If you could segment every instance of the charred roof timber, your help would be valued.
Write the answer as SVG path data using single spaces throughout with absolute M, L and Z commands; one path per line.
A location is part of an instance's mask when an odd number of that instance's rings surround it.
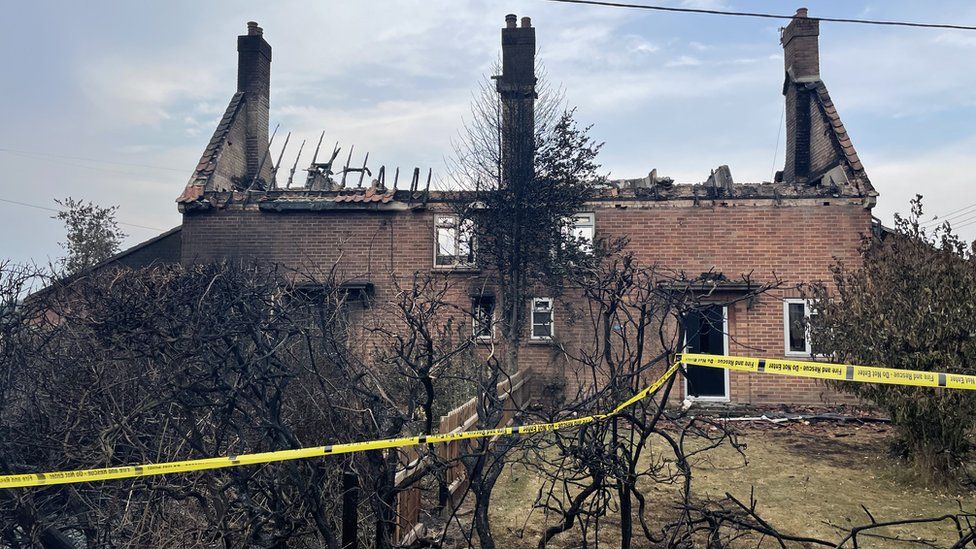
M 733 187 L 733 181 L 730 169 L 727 165 L 720 165 L 717 170 L 712 170 L 710 175 L 706 181 L 705 186 L 713 190 L 718 195 L 731 194 Z
M 248 22 L 246 34 L 238 37 L 238 87 L 178 202 L 182 212 L 251 204 L 267 211 L 324 210 L 343 208 L 404 209 L 423 208 L 429 203 L 463 199 L 463 193 L 452 191 L 430 193 L 431 170 L 423 184 L 420 169 L 415 167 L 409 189 L 399 189 L 399 169 L 394 173 L 392 191 L 386 181 L 386 168 L 381 166 L 374 181 L 367 152 L 359 163 L 351 146 L 341 168 L 336 163 L 342 149 L 337 141 L 330 154 L 323 149 L 324 131 L 317 142 L 304 186 L 292 184 L 304 146 L 303 142 L 283 188 L 274 182 L 290 137 L 277 155 L 270 155 L 269 117 L 271 48 L 257 23 Z M 671 178 L 659 176 L 656 169 L 645 177 L 613 181 L 601 188 L 596 200 L 688 200 L 695 204 L 708 199 L 773 199 L 840 197 L 860 199 L 865 206 L 873 207 L 876 195 L 820 75 L 819 24 L 802 7 L 781 34 L 784 57 L 787 150 L 784 170 L 777 173 L 773 182 L 734 183 L 728 165 L 713 170 L 702 184 L 676 184 Z M 494 77 L 502 105 L 502 185 L 512 185 L 531 181 L 534 169 L 534 124 L 536 92 L 535 60 L 536 36 L 530 18 L 509 14 L 501 31 L 502 73 Z
M 263 30 L 256 22 L 248 22 L 246 34 L 238 37 L 237 46 L 239 55 L 237 89 L 189 181 L 177 202 L 182 212 L 188 212 L 257 204 L 258 209 L 273 211 L 316 210 L 360 208 L 391 210 L 425 207 L 429 197 L 432 171 L 428 170 L 426 185 L 421 182 L 421 168 L 415 168 L 410 190 L 398 190 L 399 167 L 394 177 L 393 192 L 387 189 L 385 167 L 381 167 L 377 179 L 372 179 L 368 151 L 360 162 L 354 159 L 354 147 L 350 147 L 345 164 L 337 170 L 335 163 L 342 149 L 337 141 L 330 156 L 320 155 L 325 132 L 321 134 L 307 172 L 306 184 L 293 188 L 294 176 L 305 145 L 303 140 L 283 188 L 277 184 L 276 179 L 291 137 L 289 132 L 275 162 L 271 151 L 275 134 L 269 135 L 271 45 L 264 39 Z M 355 178 L 346 185 L 350 174 Z

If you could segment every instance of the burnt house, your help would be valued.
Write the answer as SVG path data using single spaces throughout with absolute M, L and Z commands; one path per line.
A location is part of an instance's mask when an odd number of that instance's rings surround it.
M 470 300 L 464 285 L 483 276 L 471 260 L 472 249 L 448 203 L 453 195 L 429 190 L 429 173 L 418 169 L 399 175 L 370 171 L 365 159 L 361 165 L 349 155 L 343 166 L 337 149 L 318 151 L 305 176 L 294 182 L 294 170 L 277 169 L 269 152 L 269 120 L 272 49 L 258 24 L 248 23 L 247 34 L 238 37 L 239 63 L 237 89 L 177 203 L 182 215 L 180 261 L 188 263 L 233 259 L 274 262 L 299 269 L 328 269 L 337 262 L 342 273 L 372 303 L 392 298 L 391 277 L 407 278 L 414 272 L 435 272 L 458 280 L 458 300 Z M 576 232 L 588 239 L 627 235 L 637 257 L 694 273 L 722 273 L 732 279 L 749 272 L 754 277 L 777 276 L 791 283 L 827 280 L 834 257 L 856 262 L 860 238 L 871 231 L 876 194 L 820 74 L 819 22 L 800 9 L 781 34 L 785 63 L 782 86 L 786 107 L 786 162 L 772 182 L 736 183 L 727 165 L 712 169 L 702 184 L 677 184 L 653 171 L 646 177 L 613 181 L 574 220 Z M 810 346 L 801 325 L 810 308 L 796 291 L 776 290 L 753 301 L 711 307 L 688 319 L 690 351 L 773 356 L 810 356 Z M 529 19 L 509 16 L 502 31 L 503 71 L 496 84 L 504 107 L 503 131 L 509 147 L 532 138 L 531 121 L 534 102 L 536 34 Z M 761 376 L 717 370 L 701 373 L 695 398 L 738 403 L 816 403 L 841 399 L 815 380 Z M 523 360 L 545 376 L 557 377 L 569 375 L 550 342 L 555 333 L 566 336 L 553 298 L 539 297 L 526 304 L 530 344 L 521 353 Z M 490 338 L 494 302 L 474 303 L 479 313 L 472 328 L 474 336 Z M 532 169 L 532 156 L 511 155 L 503 167 L 503 180 Z M 743 289 L 728 284 L 718 292 L 734 293 Z M 361 314 L 370 315 L 382 309 L 366 307 Z

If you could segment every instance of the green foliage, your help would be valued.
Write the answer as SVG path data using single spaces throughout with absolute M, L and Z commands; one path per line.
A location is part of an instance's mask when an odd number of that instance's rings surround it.
M 475 221 L 479 255 L 496 270 L 503 279 L 507 277 L 523 279 L 528 284 L 553 282 L 553 278 L 567 263 L 584 261 L 589 255 L 580 252 L 580 243 L 570 232 L 574 214 L 584 210 L 586 201 L 594 195 L 594 186 L 602 180 L 596 160 L 601 145 L 588 136 L 589 127 L 582 127 L 575 121 L 573 109 L 562 113 L 551 126 L 536 133 L 535 172 L 533 180 L 500 187 L 489 186 L 477 192 L 477 203 L 483 207 L 471 209 L 468 215 Z
M 863 265 L 855 266 L 838 263 L 832 268 L 836 291 L 821 285 L 814 290 L 812 337 L 814 348 L 843 362 L 907 369 L 972 373 L 976 360 L 976 257 L 945 223 L 929 233 L 921 223 L 922 204 L 920 195 L 913 202 L 909 218 L 896 217 L 895 232 L 865 241 L 862 251 Z M 976 392 L 863 384 L 843 384 L 839 387 L 887 410 L 901 433 L 904 453 L 929 479 L 946 482 L 958 473 L 970 449 L 976 421 Z
M 62 221 L 66 229 L 66 240 L 60 244 L 67 251 L 67 256 L 61 260 L 66 274 L 73 274 L 92 266 L 110 257 L 119 251 L 121 242 L 127 236 L 119 228 L 115 218 L 118 206 L 105 208 L 88 201 L 77 200 L 70 197 L 63 200 L 55 200 L 61 208 L 54 218 Z

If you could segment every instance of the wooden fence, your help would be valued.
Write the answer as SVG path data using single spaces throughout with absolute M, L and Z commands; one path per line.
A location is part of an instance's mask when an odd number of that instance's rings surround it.
M 471 451 L 473 442 L 469 439 L 436 445 L 435 449 L 439 459 L 448 464 L 446 471 L 447 499 L 445 503 L 445 513 L 452 513 L 469 483 L 464 465 L 459 458 Z M 422 508 L 421 487 L 413 485 L 398 492 L 396 506 L 397 521 L 395 539 L 399 543 L 407 545 L 423 533 L 423 525 L 420 521 Z M 531 372 L 523 369 L 497 385 L 497 394 L 503 405 L 503 412 L 497 427 L 508 426 L 519 409 L 529 401 Z M 478 420 L 477 408 L 478 398 L 473 398 L 441 417 L 438 433 L 466 432 L 476 427 Z M 396 487 L 404 486 L 426 472 L 431 465 L 429 460 L 422 458 L 421 447 L 408 447 L 401 450 L 402 468 L 396 474 Z

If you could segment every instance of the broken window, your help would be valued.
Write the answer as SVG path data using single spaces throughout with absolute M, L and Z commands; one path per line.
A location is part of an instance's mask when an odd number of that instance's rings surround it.
M 786 299 L 784 303 L 784 334 L 786 355 L 810 356 L 812 352 L 808 330 L 808 320 L 811 314 L 809 301 L 801 299 Z
M 553 300 L 550 298 L 534 298 L 532 301 L 531 316 L 531 339 L 540 340 L 551 339 L 553 336 Z
M 436 242 L 435 259 L 435 266 L 470 266 L 474 264 L 474 254 L 473 223 L 469 220 L 459 221 L 456 215 L 439 215 L 435 216 L 435 238 Z
M 473 337 L 481 339 L 491 339 L 493 336 L 493 330 L 495 301 L 493 296 L 480 296 L 472 299 L 472 307 Z

